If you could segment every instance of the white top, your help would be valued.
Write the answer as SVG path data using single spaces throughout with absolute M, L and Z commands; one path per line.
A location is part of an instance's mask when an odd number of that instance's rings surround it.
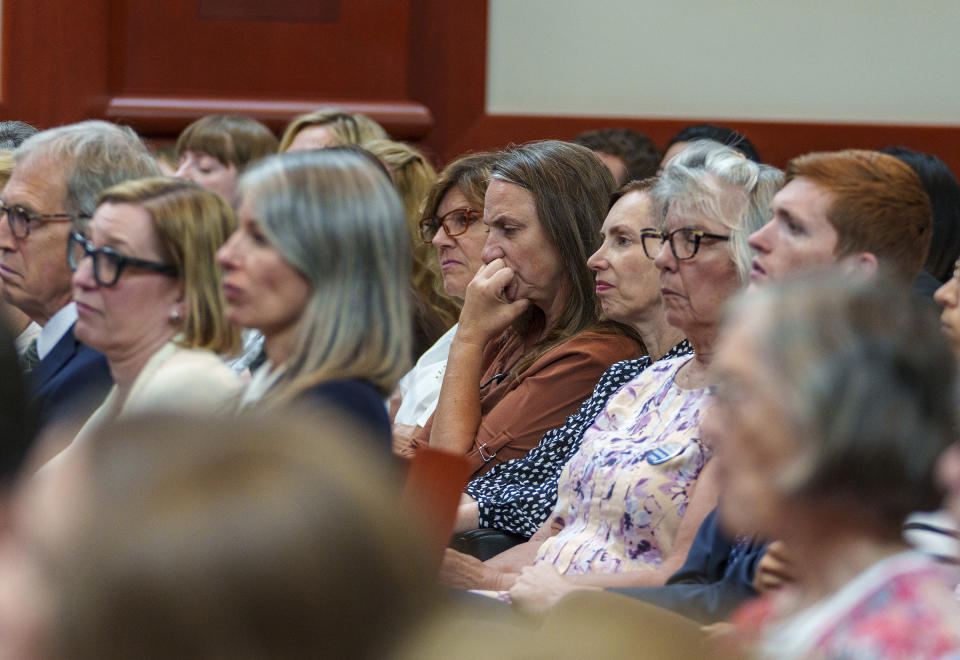
M 225 363 L 232 369 L 239 374 L 245 373 L 250 365 L 255 361 L 262 351 L 264 342 L 264 337 L 259 331 L 251 329 L 244 329 L 241 331 L 242 343 L 242 348 L 239 356 L 224 359 Z
M 37 346 L 39 360 L 43 360 L 75 323 L 78 318 L 77 314 L 76 303 L 71 302 L 54 314 L 43 327 L 38 337 Z
M 15 340 L 15 348 L 19 357 L 23 357 L 32 341 L 41 334 L 42 328 L 36 322 L 31 321 L 27 327 L 19 334 Z M 38 353 L 39 351 L 39 339 L 38 341 Z
M 913 548 L 927 555 L 954 563 L 960 563 L 960 527 L 957 523 L 946 511 L 941 510 L 933 512 L 916 512 L 910 515 L 905 522 L 904 527 L 903 537 Z
M 402 401 L 394 419 L 394 424 L 404 424 L 412 426 L 424 426 L 436 408 L 450 349 L 458 324 L 456 324 L 423 354 L 412 369 L 400 379 L 398 386 L 400 390 Z

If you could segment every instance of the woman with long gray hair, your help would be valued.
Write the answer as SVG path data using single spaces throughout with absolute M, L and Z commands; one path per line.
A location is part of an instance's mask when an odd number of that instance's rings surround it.
M 409 287 L 411 249 L 401 201 L 388 177 L 374 159 L 355 151 L 331 149 L 269 157 L 249 170 L 241 179 L 237 230 L 217 254 L 223 267 L 228 319 L 244 327 L 255 328 L 263 333 L 268 361 L 255 375 L 245 394 L 243 406 L 258 402 L 269 407 L 302 400 L 336 405 L 374 428 L 385 444 L 389 444 L 390 424 L 384 401 L 408 366 L 411 338 Z

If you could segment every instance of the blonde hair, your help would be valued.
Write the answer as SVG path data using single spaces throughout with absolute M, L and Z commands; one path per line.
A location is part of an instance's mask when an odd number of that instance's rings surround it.
M 236 223 L 232 209 L 220 196 L 186 180 L 166 177 L 155 177 L 125 182 L 107 189 L 101 194 L 98 203 L 131 204 L 142 208 L 150 215 L 166 257 L 177 269 L 183 288 L 185 314 L 181 324 L 182 335 L 181 344 L 187 347 L 228 354 L 238 351 L 241 345 L 239 329 L 228 322 L 225 315 L 225 300 L 222 288 L 220 270 L 215 257 L 216 252 L 234 230 Z
M 417 317 L 431 344 L 455 323 L 459 316 L 460 304 L 443 291 L 443 283 L 436 251 L 431 244 L 422 242 L 419 235 L 419 223 L 423 216 L 424 203 L 437 180 L 437 175 L 434 169 L 421 153 L 409 145 L 390 140 L 375 140 L 366 144 L 366 148 L 385 164 L 404 203 L 406 220 L 413 248 L 412 285 L 417 305 Z
M 311 126 L 328 126 L 337 139 L 339 147 L 353 144 L 364 146 L 372 140 L 385 139 L 389 137 L 384 129 L 376 121 L 362 114 L 349 112 L 334 108 L 325 108 L 298 116 L 287 126 L 280 141 L 278 152 L 283 153 L 287 151 L 297 134 L 304 129 Z
M 437 592 L 430 579 L 430 556 L 421 542 L 420 528 L 399 505 L 399 481 L 386 457 L 373 452 L 365 430 L 327 408 L 320 415 L 280 414 L 218 419 L 151 415 L 106 425 L 84 449 L 86 466 L 71 513 L 84 522 L 69 542 L 51 550 L 50 565 L 59 605 L 51 634 L 57 657 L 84 658 L 385 658 L 419 618 L 429 614 Z
M 242 177 L 239 189 L 273 248 L 310 284 L 311 294 L 298 324 L 294 348 L 280 379 L 265 400 L 285 403 L 310 386 L 330 380 L 355 378 L 368 380 L 387 396 L 408 367 L 411 351 L 410 244 L 403 217 L 403 206 L 390 180 L 370 157 L 346 150 L 332 149 L 275 155 L 260 162 Z

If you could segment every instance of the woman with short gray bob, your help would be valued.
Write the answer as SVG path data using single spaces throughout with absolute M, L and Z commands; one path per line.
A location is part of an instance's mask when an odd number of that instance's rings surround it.
M 655 201 L 659 206 L 659 217 L 666 218 L 668 207 L 673 206 L 682 213 L 715 218 L 725 227 L 730 236 L 728 243 L 730 254 L 742 282 L 747 283 L 754 253 L 748 244 L 749 233 L 741 231 L 742 226 L 761 227 L 770 219 L 769 201 L 783 184 L 783 173 L 774 167 L 753 162 L 734 150 L 711 140 L 704 139 L 691 142 L 683 159 L 678 159 L 667 175 L 661 177 L 655 191 Z M 719 194 L 722 187 L 725 194 Z
M 244 397 L 243 406 L 260 400 L 264 406 L 277 406 L 299 400 L 334 403 L 375 428 L 387 447 L 390 439 L 390 422 L 383 402 L 408 366 L 411 341 L 411 307 L 408 294 L 411 253 L 403 206 L 390 180 L 372 160 L 352 151 L 334 149 L 274 156 L 257 164 L 242 177 L 237 230 L 217 254 L 224 271 L 228 318 L 236 324 L 263 332 L 268 361 L 255 375 Z
M 730 533 L 751 533 L 784 541 L 793 564 L 794 588 L 774 592 L 740 619 L 759 626 L 758 658 L 853 657 L 944 657 L 960 648 L 960 605 L 952 592 L 958 575 L 934 559 L 909 549 L 900 532 L 906 516 L 913 511 L 935 509 L 941 501 L 933 479 L 937 456 L 955 439 L 954 400 L 956 366 L 932 314 L 895 282 L 862 280 L 837 272 L 763 287 L 739 299 L 728 316 L 714 363 L 718 381 L 713 405 L 701 428 L 715 445 L 722 492 L 720 516 Z

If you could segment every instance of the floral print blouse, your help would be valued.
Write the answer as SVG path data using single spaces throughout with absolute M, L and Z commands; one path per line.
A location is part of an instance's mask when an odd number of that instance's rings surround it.
M 565 467 L 560 478 L 557 503 L 551 524 L 563 529 L 542 543 L 536 561 L 551 561 L 561 574 L 572 574 L 652 569 L 658 567 L 670 550 L 693 487 L 712 451 L 700 440 L 699 423 L 708 394 L 707 389 L 685 390 L 673 382 L 678 369 L 692 357 L 686 356 L 659 361 L 617 391 L 583 437 L 582 446 Z

